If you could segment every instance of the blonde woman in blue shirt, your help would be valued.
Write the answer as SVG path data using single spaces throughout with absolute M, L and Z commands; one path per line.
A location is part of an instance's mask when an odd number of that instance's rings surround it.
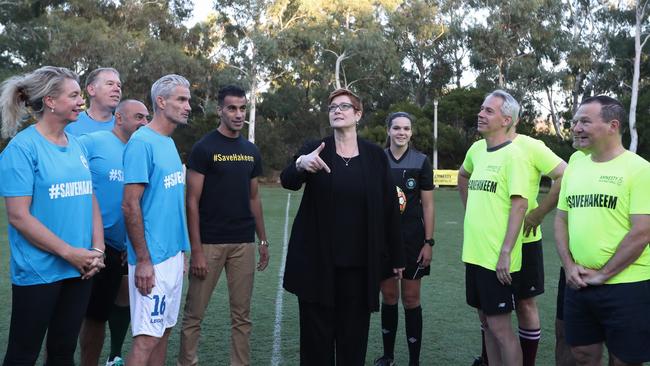
M 34 364 L 38 357 L 43 339 L 46 333 L 47 364 L 72 365 L 80 326 L 90 293 L 91 281 L 85 281 L 103 268 L 104 246 L 101 216 L 92 191 L 91 175 L 87 162 L 85 150 L 74 137 L 64 132 L 65 125 L 77 118 L 83 104 L 77 75 L 66 68 L 46 66 L 23 76 L 12 77 L 3 83 L 0 98 L 0 108 L 2 112 L 2 134 L 5 138 L 14 136 L 0 156 L 0 195 L 4 196 L 9 224 L 8 233 L 11 252 L 10 267 L 12 286 L 12 311 L 5 365 Z M 36 123 L 15 134 L 23 117 L 29 112 L 36 118 Z

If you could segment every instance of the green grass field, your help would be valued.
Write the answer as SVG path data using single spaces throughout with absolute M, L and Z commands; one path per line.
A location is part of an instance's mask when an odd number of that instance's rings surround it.
M 423 365 L 471 365 L 474 356 L 480 354 L 480 331 L 476 312 L 465 304 L 464 283 L 464 267 L 460 260 L 462 237 L 463 210 L 457 192 L 450 190 L 440 190 L 435 193 L 436 215 L 436 245 L 434 249 L 431 276 L 423 278 L 422 299 L 424 326 L 423 346 L 421 360 Z M 271 260 L 267 270 L 257 274 L 254 291 L 252 315 L 253 322 L 252 349 L 252 365 L 295 365 L 299 363 L 299 340 L 297 302 L 295 297 L 281 289 L 281 269 L 283 257 L 283 245 L 288 237 L 285 227 L 289 230 L 300 201 L 300 193 L 291 192 L 288 224 L 286 216 L 289 191 L 276 187 L 264 187 L 262 191 L 266 227 L 271 245 Z M 227 291 L 223 277 L 215 292 L 203 324 L 200 354 L 201 365 L 229 365 L 229 323 Z M 537 365 L 553 365 L 555 302 L 559 261 L 554 248 L 551 213 L 544 222 L 545 245 L 546 293 L 538 298 L 542 324 L 542 336 Z M 5 309 L 0 319 L 0 342 L 4 356 L 8 333 L 11 308 L 11 285 L 8 272 L 9 260 L 6 213 L 4 203 L 0 203 L 0 308 Z M 382 352 L 379 326 L 379 313 L 372 316 L 367 359 L 367 366 Z M 403 326 L 403 314 L 401 314 L 396 351 L 398 365 L 406 365 L 409 360 Z M 179 324 L 175 327 L 170 341 L 167 364 L 174 365 L 179 343 Z M 127 353 L 131 344 L 128 338 L 124 348 Z M 279 303 L 283 304 L 280 309 L 275 306 Z M 102 366 L 105 359 L 102 355 Z

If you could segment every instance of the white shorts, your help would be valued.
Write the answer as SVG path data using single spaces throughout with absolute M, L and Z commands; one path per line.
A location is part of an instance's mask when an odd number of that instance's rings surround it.
M 184 261 L 184 252 L 179 252 L 178 254 L 158 264 L 154 265 L 155 285 L 149 295 L 143 296 L 136 287 L 134 278 L 136 266 L 129 264 L 128 269 L 129 298 L 132 332 L 133 336 L 146 335 L 157 337 L 162 337 L 166 329 L 172 327 L 176 324 L 182 297 Z

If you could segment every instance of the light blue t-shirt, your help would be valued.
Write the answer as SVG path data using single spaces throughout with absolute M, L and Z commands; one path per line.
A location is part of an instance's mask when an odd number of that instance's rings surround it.
M 174 142 L 170 137 L 162 135 L 146 126 L 136 131 L 132 136 L 126 146 L 124 153 L 124 184 L 143 183 L 145 187 L 140 203 L 142 212 L 146 244 L 153 264 L 158 264 L 174 256 L 180 251 L 189 250 L 189 241 L 186 222 L 184 198 L 185 178 L 183 167 Z M 136 265 L 136 255 L 130 240 L 127 240 L 128 248 L 128 263 Z
M 97 198 L 101 211 L 104 230 L 104 238 L 106 243 L 118 251 L 126 251 L 126 233 L 121 206 L 123 194 L 124 179 L 122 158 L 125 145 L 112 131 L 98 131 L 78 137 L 79 142 L 86 148 L 89 165 L 92 175 L 93 189 Z
M 68 144 L 64 147 L 53 144 L 42 136 L 34 126 L 30 126 L 16 135 L 0 155 L 0 195 L 6 197 L 32 196 L 30 213 L 56 235 L 71 246 L 90 249 L 92 242 L 92 183 L 85 150 L 73 135 L 67 134 Z M 11 252 L 10 267 L 12 283 L 16 285 L 28 285 L 43 284 L 80 276 L 76 268 L 60 257 L 40 249 L 33 245 L 14 227 L 9 225 L 8 233 Z
M 76 121 L 70 123 L 65 127 L 65 131 L 73 135 L 78 136 L 102 130 L 109 131 L 113 129 L 115 120 L 114 116 L 110 119 L 106 121 L 97 121 L 91 118 L 87 113 L 87 111 L 80 113 Z

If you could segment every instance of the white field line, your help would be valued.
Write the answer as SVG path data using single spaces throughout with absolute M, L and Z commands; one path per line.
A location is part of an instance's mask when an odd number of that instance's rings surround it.
M 291 193 L 288 193 L 285 215 L 285 219 L 283 241 L 283 247 L 282 260 L 278 277 L 279 281 L 276 296 L 275 307 L 274 338 L 273 349 L 271 361 L 271 366 L 279 366 L 282 360 L 281 349 L 281 332 L 282 324 L 283 298 L 284 291 L 283 288 L 282 283 L 284 272 L 289 236 L 289 214 L 291 198 Z

